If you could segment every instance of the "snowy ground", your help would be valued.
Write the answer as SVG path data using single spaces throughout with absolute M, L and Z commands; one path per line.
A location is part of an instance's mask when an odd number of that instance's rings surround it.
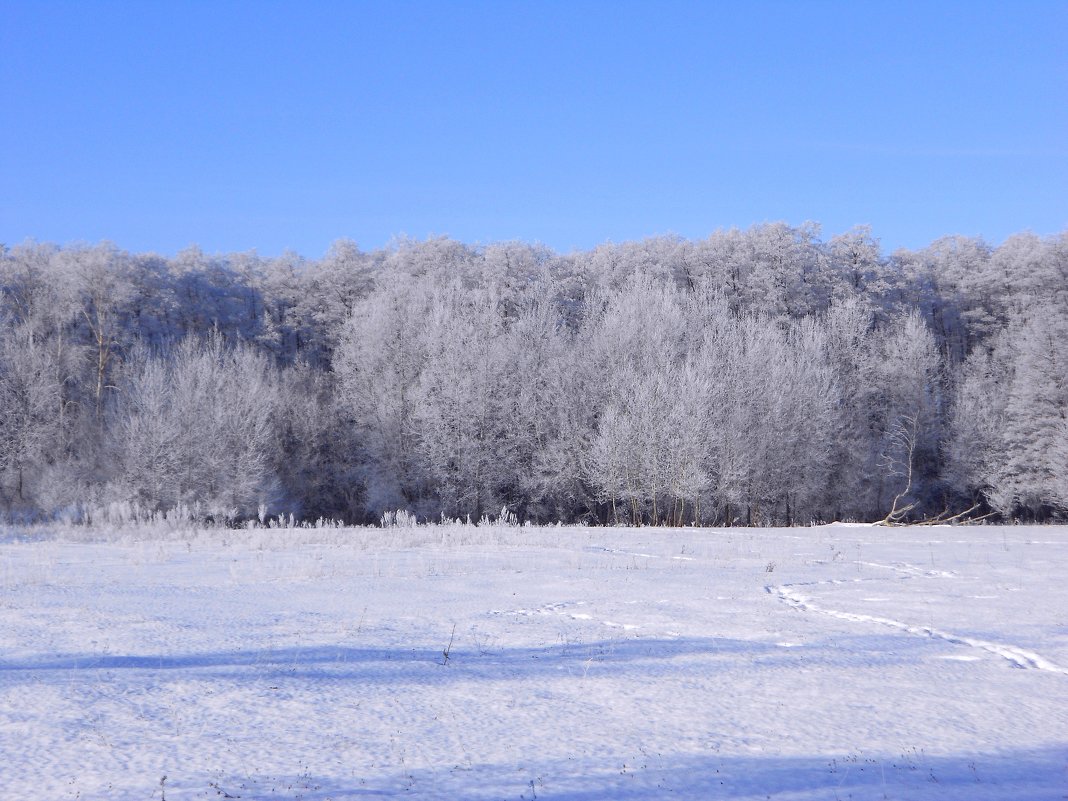
M 184 533 L 7 532 L 0 537 L 0 791 L 1 799 L 352 799 L 368 797 L 539 799 L 1068 799 L 1068 527 L 892 528 L 830 526 L 810 529 L 716 530 L 468 528 Z

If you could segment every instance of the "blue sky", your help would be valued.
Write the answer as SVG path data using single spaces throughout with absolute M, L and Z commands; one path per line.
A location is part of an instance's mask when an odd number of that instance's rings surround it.
M 821 222 L 826 237 L 868 223 L 887 248 L 919 247 L 944 234 L 982 235 L 995 244 L 1016 230 L 1052 234 L 1068 228 L 1068 3 L 564 2 L 61 2 L 0 0 L 0 241 L 113 242 L 129 250 L 173 253 L 194 242 L 210 252 L 255 250 L 272 256 L 288 248 L 316 258 L 341 236 L 373 249 L 398 236 L 450 235 L 467 242 L 534 240 L 564 251 L 665 233 L 700 238 L 719 228 L 776 220 Z

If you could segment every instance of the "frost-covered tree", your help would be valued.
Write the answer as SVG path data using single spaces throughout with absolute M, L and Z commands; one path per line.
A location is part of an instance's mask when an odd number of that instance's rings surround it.
M 874 516 L 879 518 L 890 511 L 894 500 L 908 479 L 901 476 L 916 475 L 929 479 L 913 480 L 909 487 L 909 502 L 921 503 L 937 492 L 932 482 L 936 476 L 941 436 L 939 414 L 941 399 L 941 362 L 933 335 L 918 314 L 912 312 L 875 332 L 871 349 L 863 366 L 861 398 L 868 411 L 870 442 L 869 448 L 876 458 Z
M 135 502 L 148 511 L 187 507 L 220 519 L 256 517 L 262 507 L 275 512 L 283 503 L 280 483 L 273 469 L 276 462 L 277 377 L 267 358 L 247 346 L 230 347 L 217 335 L 204 340 L 189 336 L 165 356 L 143 356 L 125 383 L 115 414 L 116 469 L 112 479 L 112 496 Z
M 998 507 L 1018 509 L 1031 517 L 1041 517 L 1050 510 L 1068 511 L 1068 474 L 1063 471 L 1065 420 L 1068 416 L 1068 315 L 1064 310 L 1047 306 L 1033 309 L 1024 322 L 1015 332 L 1015 348 L 1018 355 L 1005 406 L 1005 425 L 1006 463 L 1002 480 L 993 492 Z
M 982 293 L 989 280 L 990 247 L 981 239 L 958 236 L 940 238 L 923 250 L 913 253 L 902 251 L 895 254 L 894 263 L 909 283 L 907 294 L 910 307 L 919 312 L 929 324 L 942 352 L 951 366 L 961 363 L 970 350 L 989 330 L 985 312 L 976 303 L 975 296 Z
M 665 489 L 665 465 L 660 451 L 666 441 L 665 420 L 673 396 L 665 376 L 672 375 L 685 359 L 688 338 L 685 305 L 679 291 L 642 274 L 636 274 L 618 291 L 591 295 L 587 319 L 578 341 L 587 358 L 587 368 L 594 377 L 583 400 L 601 415 L 601 420 L 590 421 L 597 427 L 589 469 L 602 501 L 611 502 L 620 482 L 614 465 L 622 460 L 631 462 L 624 483 L 626 496 L 620 496 L 629 506 L 631 518 L 638 523 L 644 516 L 659 523 L 658 501 Z
M 984 500 L 993 507 L 1005 512 L 1012 512 L 1013 494 L 1006 476 L 1006 407 L 1009 386 L 1012 380 L 1016 355 L 1004 331 L 994 342 L 990 352 L 985 348 L 976 349 L 956 371 L 954 383 L 954 396 L 947 415 L 944 449 L 944 476 L 948 486 L 969 502 Z
M 63 401 L 62 385 L 57 378 L 54 352 L 36 333 L 29 322 L 23 322 L 5 331 L 0 340 L 0 503 L 21 508 L 31 507 L 35 488 L 34 481 L 51 462 L 62 456 L 63 433 L 59 411 Z
M 636 377 L 628 394 L 612 402 L 604 409 L 590 453 L 590 475 L 599 492 L 599 499 L 611 507 L 613 520 L 678 525 L 698 519 L 701 505 L 710 485 L 704 458 L 704 429 L 707 419 L 702 402 L 707 396 L 707 378 L 691 364 L 672 369 L 663 366 L 650 375 Z
M 713 479 L 711 494 L 721 519 L 729 523 L 739 519 L 748 523 L 819 516 L 816 501 L 822 497 L 830 465 L 830 435 L 833 424 L 832 411 L 836 398 L 836 387 L 825 358 L 821 332 L 815 326 L 784 330 L 761 317 L 741 316 L 710 335 L 703 344 L 699 360 L 702 371 L 711 378 L 707 409 L 707 472 Z
M 511 378 L 503 317 L 493 292 L 467 290 L 455 283 L 437 297 L 424 323 L 426 362 L 414 389 L 416 393 L 414 413 L 415 445 L 424 472 L 431 481 L 443 514 L 455 516 L 469 513 L 477 519 L 486 513 L 499 511 L 509 500 L 503 491 L 515 473 L 515 439 L 508 434 L 512 421 L 509 385 Z
M 334 375 L 301 363 L 280 371 L 276 420 L 276 447 L 272 449 L 273 469 L 281 484 L 285 510 L 303 518 L 360 521 L 366 518 L 363 476 L 361 472 L 361 450 L 358 435 L 339 399 Z
M 1042 305 L 1013 316 L 1009 328 L 994 339 L 990 350 L 976 350 L 961 368 L 953 403 L 949 412 L 946 450 L 947 472 L 951 483 L 961 491 L 981 495 L 994 510 L 1004 515 L 1042 519 L 1068 510 L 1068 475 L 1065 471 L 1066 430 L 1064 422 L 1068 415 L 1068 316 L 1060 306 Z
M 306 265 L 302 290 L 298 303 L 298 312 L 305 320 L 310 339 L 305 349 L 308 363 L 323 369 L 330 365 L 346 322 L 353 314 L 358 303 L 368 296 L 374 287 L 375 260 L 372 255 L 361 251 L 354 241 L 343 239 L 333 243 L 322 260 Z
M 508 440 L 504 450 L 512 456 L 508 463 L 509 472 L 502 484 L 512 511 L 523 518 L 542 521 L 570 519 L 586 497 L 583 481 L 588 431 L 585 422 L 588 411 L 583 402 L 586 393 L 581 382 L 588 380 L 577 361 L 572 335 L 561 319 L 560 306 L 554 301 L 555 287 L 548 284 L 541 294 L 529 299 L 517 312 L 502 341 L 505 399 L 500 410 L 506 417 L 502 435 Z
M 826 271 L 829 299 L 837 305 L 849 301 L 862 304 L 878 321 L 902 311 L 904 284 L 904 278 L 897 263 L 883 258 L 879 242 L 873 235 L 870 226 L 859 226 L 849 231 L 832 238 L 827 243 L 826 250 L 830 265 Z
M 154 509 L 195 499 L 223 508 L 227 503 L 198 466 L 178 494 L 165 479 L 177 469 L 162 455 L 137 478 L 134 442 L 165 438 L 164 420 L 190 413 L 176 365 L 185 339 L 218 341 L 225 352 L 267 359 L 273 396 L 267 468 L 227 466 L 229 472 L 268 477 L 251 481 L 279 508 L 365 520 L 399 507 L 426 515 L 496 513 L 501 505 L 533 520 L 766 521 L 883 517 L 896 498 L 917 517 L 980 497 L 1000 514 L 1045 519 L 1061 514 L 1066 453 L 1059 367 L 1068 288 L 1068 232 L 1046 238 L 1023 232 L 994 247 L 971 237 L 946 237 L 919 251 L 881 255 L 878 239 L 864 226 L 821 242 L 818 226 L 770 223 L 690 241 L 670 235 L 564 254 L 520 241 L 470 246 L 445 237 L 398 241 L 372 252 L 340 239 L 322 259 L 205 253 L 194 246 L 171 258 L 103 245 L 0 247 L 0 345 L 6 370 L 0 415 L 6 422 L 0 513 L 47 514 L 118 494 Z M 228 393 L 239 393 L 222 378 L 247 369 L 220 356 L 218 368 L 188 367 Z M 135 413 L 134 398 L 154 412 Z
M 368 513 L 373 517 L 385 510 L 420 509 L 429 492 L 419 460 L 415 412 L 418 399 L 418 383 L 426 362 L 424 327 L 431 308 L 432 297 L 426 281 L 405 282 L 399 279 L 385 281 L 374 293 L 356 303 L 341 334 L 333 365 L 341 405 L 349 417 L 364 456 L 362 471 Z

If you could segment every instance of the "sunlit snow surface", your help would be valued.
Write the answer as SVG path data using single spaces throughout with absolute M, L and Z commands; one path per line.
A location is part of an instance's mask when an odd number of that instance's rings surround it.
M 435 529 L 172 532 L 5 531 L 0 540 L 0 792 L 1 799 L 357 799 L 383 797 L 499 799 L 1063 799 L 1068 796 L 1068 529 L 1061 527 L 826 528 L 705 530 L 456 527 Z

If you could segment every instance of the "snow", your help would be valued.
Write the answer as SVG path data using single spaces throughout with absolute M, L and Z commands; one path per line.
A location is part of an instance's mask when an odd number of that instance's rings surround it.
M 834 525 L 791 529 L 637 529 L 464 527 L 186 532 L 58 530 L 7 531 L 0 541 L 0 799 L 350 799 L 374 797 L 509 799 L 691 798 L 696 799 L 1065 799 L 1068 783 L 1068 527 L 891 528 Z

